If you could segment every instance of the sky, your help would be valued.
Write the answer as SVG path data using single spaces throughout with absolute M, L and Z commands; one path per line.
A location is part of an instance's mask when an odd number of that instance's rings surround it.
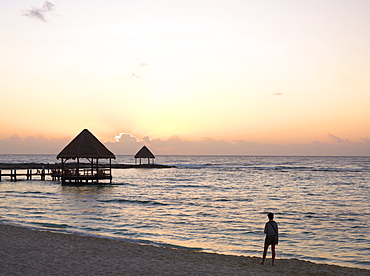
M 57 153 L 74 137 L 87 128 L 116 154 L 134 154 L 145 144 L 156 154 L 327 155 L 370 155 L 370 2 L 366 0 L 280 0 L 175 0 L 148 1 L 144 0 L 53 0 L 49 1 L 29 0 L 0 1 L 0 89 L 1 97 L 0 120 L 0 153 Z

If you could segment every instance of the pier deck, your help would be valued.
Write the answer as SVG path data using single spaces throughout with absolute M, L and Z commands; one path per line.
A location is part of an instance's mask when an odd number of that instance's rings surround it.
M 8 177 L 11 181 L 16 181 L 20 178 L 26 177 L 26 180 L 31 180 L 37 178 L 41 180 L 46 180 L 46 176 L 51 176 L 52 180 L 55 180 L 52 173 L 40 170 L 26 169 L 28 170 L 19 170 L 15 169 L 1 170 L 0 168 L 0 181 L 2 181 L 4 177 Z
M 0 181 L 7 180 L 13 181 L 24 180 L 47 180 L 58 181 L 62 180 L 61 165 L 57 164 L 29 163 L 0 163 Z M 88 168 L 88 164 L 81 163 L 80 168 L 78 172 L 73 168 L 73 164 L 66 167 L 63 177 L 65 183 L 77 183 L 97 182 L 100 180 L 112 180 L 112 176 L 107 169 L 102 166 L 98 171 L 94 170 L 93 172 Z M 143 164 L 139 165 L 125 164 L 112 164 L 112 169 L 121 169 L 144 168 L 150 169 L 159 168 L 174 168 L 174 166 L 155 164 Z

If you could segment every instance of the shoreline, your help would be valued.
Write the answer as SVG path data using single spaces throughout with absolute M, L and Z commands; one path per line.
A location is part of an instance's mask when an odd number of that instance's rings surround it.
M 189 249 L 177 249 L 136 243 L 112 239 L 30 229 L 23 227 L 0 224 L 0 257 L 2 261 L 0 268 L 0 275 L 109 275 L 161 275 L 165 274 L 174 275 L 370 275 L 370 270 L 317 263 L 295 259 L 283 259 L 277 258 L 275 267 L 270 265 L 271 261 L 269 254 L 265 265 L 260 265 L 261 258 L 201 252 Z

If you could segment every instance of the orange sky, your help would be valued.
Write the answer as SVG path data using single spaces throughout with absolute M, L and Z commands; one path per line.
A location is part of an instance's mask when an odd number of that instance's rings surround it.
M 370 124 L 370 80 L 370 17 L 370 5 L 368 1 L 268 1 L 209 1 L 134 1 L 124 2 L 116 0 L 98 1 L 31 1 L 19 0 L 0 3 L 1 37 L 0 87 L 2 102 L 0 113 L 0 143 L 15 134 L 22 138 L 41 135 L 47 139 L 71 139 L 86 127 L 103 141 L 115 142 L 114 137 L 120 133 L 131 133 L 143 143 L 143 137 L 168 141 L 174 134 L 186 141 L 203 141 L 208 138 L 231 143 L 235 140 L 264 144 L 288 145 L 299 144 L 302 149 L 317 142 L 338 146 L 338 141 L 348 141 L 352 146 L 354 155 L 369 150 Z M 293 147 L 288 153 L 302 154 L 303 150 L 294 152 Z M 177 148 L 168 153 L 178 153 L 181 149 Z

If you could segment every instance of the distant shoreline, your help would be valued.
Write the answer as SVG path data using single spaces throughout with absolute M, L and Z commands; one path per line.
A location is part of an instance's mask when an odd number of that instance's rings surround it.
M 0 269 L 0 275 L 48 275 L 166 275 L 357 275 L 370 275 L 370 270 L 315 263 L 296 259 L 276 259 L 276 266 L 269 265 L 271 260 L 267 258 L 266 265 L 260 265 L 260 257 L 237 256 L 202 252 L 193 250 L 175 249 L 157 246 L 140 244 L 106 238 L 101 238 L 36 230 L 15 226 L 0 224 L 1 264 Z

